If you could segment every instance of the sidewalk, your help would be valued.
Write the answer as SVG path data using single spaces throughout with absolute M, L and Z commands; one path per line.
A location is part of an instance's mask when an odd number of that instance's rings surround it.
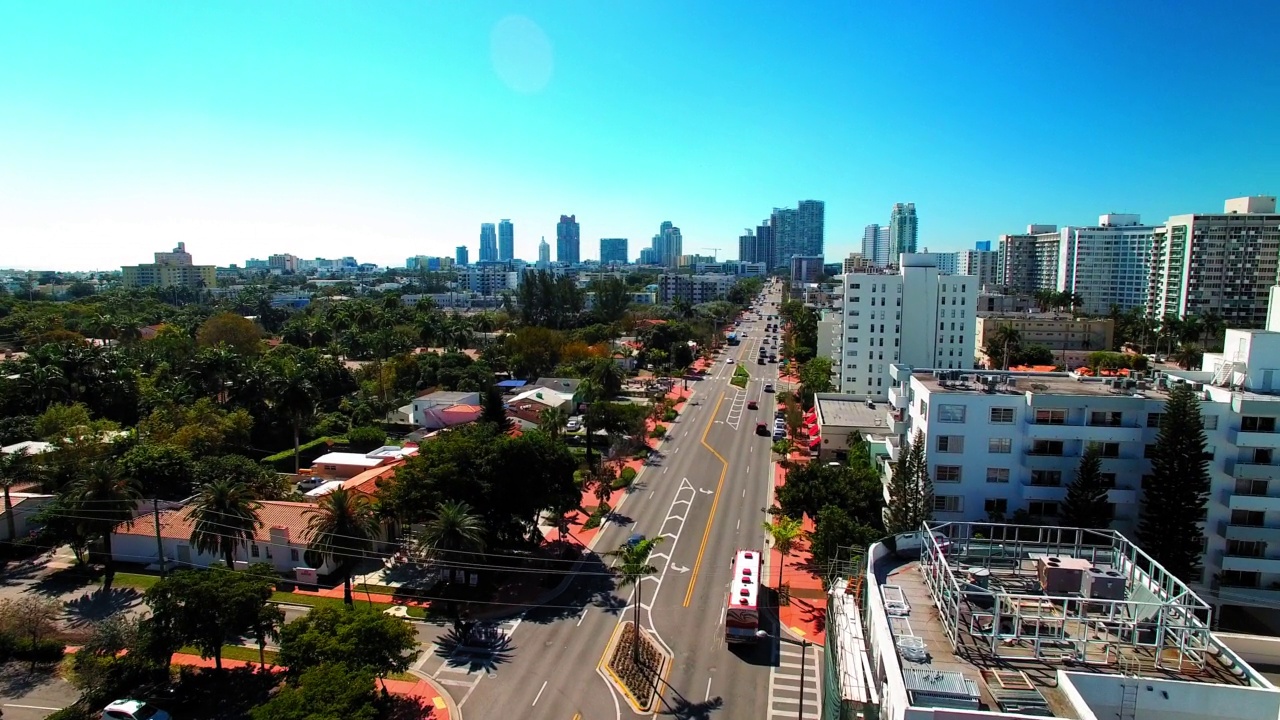
M 812 561 L 806 535 L 796 541 L 786 562 L 785 575 L 783 571 L 783 558 L 780 552 L 771 547 L 770 568 L 778 568 L 776 577 L 771 570 L 770 582 L 777 588 L 780 575 L 790 588 L 790 605 L 779 607 L 780 624 L 796 636 L 820 645 L 825 643 L 826 617 L 826 598 L 821 578 L 808 569 Z M 774 464 L 774 483 L 775 489 L 785 484 L 785 469 L 779 465 Z M 815 526 L 811 518 L 802 517 L 803 529 L 806 534 L 814 530 Z M 792 454 L 791 462 L 808 462 L 807 455 Z
M 380 681 L 389 693 L 421 699 L 432 707 L 431 720 L 461 720 L 461 715 L 443 690 L 435 685 L 434 681 L 424 676 L 416 682 L 389 679 Z M 205 659 L 195 655 L 177 653 L 172 656 L 172 664 L 205 668 L 213 668 L 215 664 L 213 659 Z M 257 663 L 236 660 L 222 659 L 223 668 L 256 667 Z M 282 669 L 269 664 L 265 667 L 274 672 Z

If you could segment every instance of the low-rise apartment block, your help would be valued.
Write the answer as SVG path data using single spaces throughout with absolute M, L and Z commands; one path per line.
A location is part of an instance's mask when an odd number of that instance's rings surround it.
M 1114 339 L 1114 321 L 1109 318 L 1075 318 L 1067 314 L 1047 313 L 1024 314 L 1003 315 L 979 315 L 976 320 L 975 331 L 975 346 L 979 363 L 984 367 L 990 367 L 990 359 L 984 352 L 984 348 L 1001 327 L 1011 327 L 1018 332 L 1022 346 L 1043 345 L 1053 352 L 1056 363 L 1072 370 L 1086 363 L 1089 353 L 1112 349 Z
M 147 287 L 162 287 L 217 288 L 216 265 L 194 265 L 192 256 L 185 250 L 185 243 L 179 242 L 172 252 L 158 252 L 154 254 L 154 263 L 122 267 L 122 284 L 126 287 L 142 288 Z
M 661 303 L 670 303 L 679 298 L 691 304 L 698 304 L 723 299 L 737 280 L 736 276 L 716 274 L 692 275 L 665 273 L 659 277 L 658 294 Z

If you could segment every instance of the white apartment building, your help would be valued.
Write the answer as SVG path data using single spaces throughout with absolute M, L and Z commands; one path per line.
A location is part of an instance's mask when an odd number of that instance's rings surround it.
M 481 296 L 499 295 L 507 291 L 517 291 L 522 273 L 513 271 L 505 264 L 477 264 L 458 269 L 460 280 L 464 281 L 468 290 Z
M 1185 382 L 1199 393 L 1210 460 L 1211 491 L 1205 515 L 1206 550 L 1203 577 L 1192 586 L 1216 604 L 1280 606 L 1280 425 L 1280 331 L 1227 330 L 1226 353 L 1205 353 L 1203 371 L 1163 371 L 1145 379 L 1119 380 L 1088 378 L 1069 373 L 1026 374 L 997 372 L 963 373 L 916 369 L 896 363 L 890 371 L 890 433 L 883 469 L 886 481 L 906 439 L 923 432 L 929 472 L 934 481 L 936 520 L 981 521 L 1025 512 L 1035 521 L 1053 523 L 1087 444 L 1102 444 L 1102 471 L 1114 484 L 1108 496 L 1114 510 L 1114 528 L 1128 533 L 1136 528 L 1143 485 L 1150 472 L 1149 449 L 1155 441 L 1169 386 Z
M 1000 286 L 1000 251 L 967 250 L 957 253 L 957 263 L 956 274 L 974 276 L 977 280 L 980 290 L 994 289 Z
M 736 282 L 738 276 L 719 274 L 689 275 L 670 273 L 664 273 L 659 277 L 658 294 L 660 302 L 669 303 L 680 297 L 693 305 L 723 299 Z
M 1221 214 L 1190 214 L 1173 216 L 1154 233 L 1149 264 L 1147 310 L 1150 315 L 1203 315 L 1214 312 L 1224 319 L 1229 327 L 1264 327 L 1269 289 L 1277 283 L 1280 266 L 1280 220 L 1274 195 L 1228 199 Z
M 976 280 L 968 276 L 940 276 L 934 255 L 925 253 L 905 253 L 897 272 L 875 271 L 842 275 L 844 320 L 840 355 L 833 358 L 833 365 L 840 368 L 840 392 L 847 395 L 863 395 L 874 400 L 885 400 L 890 384 L 889 369 L 895 362 L 925 367 L 971 369 L 974 365 L 974 306 L 978 292 Z

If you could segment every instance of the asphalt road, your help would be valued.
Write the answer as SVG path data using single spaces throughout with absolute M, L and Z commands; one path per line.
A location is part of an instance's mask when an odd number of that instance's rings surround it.
M 707 376 L 695 384 L 694 401 L 672 427 L 658 465 L 645 469 L 613 521 L 600 533 L 594 549 L 602 553 L 623 543 L 633 531 L 664 538 L 651 560 L 659 573 L 641 582 L 640 625 L 656 633 L 673 656 L 657 713 L 690 718 L 763 718 L 767 716 L 770 667 L 779 662 L 776 643 L 764 642 L 749 650 L 729 649 L 723 639 L 723 620 L 732 559 L 737 548 L 763 548 L 765 507 L 772 503 L 771 439 L 754 434 L 757 418 L 772 427 L 774 395 L 762 392 L 765 382 L 776 382 L 777 364 L 756 365 L 757 351 L 766 334 L 763 322 L 742 324 L 749 336 L 726 352 L 736 361 L 726 365 L 722 355 Z M 596 669 L 621 620 L 634 619 L 633 589 L 615 590 L 605 559 L 592 559 L 566 594 L 506 624 L 510 641 L 498 653 L 480 656 L 448 651 L 446 642 L 419 667 L 442 682 L 471 720 L 514 716 L 571 720 L 617 719 L 636 715 L 616 690 Z M 741 391 L 727 382 L 739 362 L 753 375 L 747 389 Z M 758 411 L 745 408 L 748 400 L 758 401 Z M 774 633 L 778 629 L 766 620 L 765 628 Z

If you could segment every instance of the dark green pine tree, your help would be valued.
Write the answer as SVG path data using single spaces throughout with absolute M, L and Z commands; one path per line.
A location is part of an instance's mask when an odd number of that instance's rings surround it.
M 905 533 L 918 531 L 922 523 L 930 518 L 932 513 L 932 483 L 928 476 L 927 462 L 925 458 L 925 440 L 922 432 L 917 431 L 912 439 L 904 443 L 890 480 L 889 497 L 885 515 L 886 530 L 891 534 Z
M 1074 478 L 1068 487 L 1063 508 L 1063 525 L 1091 529 L 1103 529 L 1109 527 L 1112 517 L 1112 512 L 1107 493 L 1110 488 L 1103 480 L 1101 472 L 1101 446 L 1096 443 L 1089 443 L 1083 453 Z
M 495 423 L 501 430 L 505 430 L 510 426 L 501 392 L 498 387 L 492 386 L 484 395 L 480 420 L 482 422 Z
M 1201 571 L 1203 532 L 1200 522 L 1210 491 L 1206 443 L 1197 395 L 1184 382 L 1172 387 L 1165 406 L 1157 439 L 1151 455 L 1152 474 L 1143 494 L 1138 531 L 1141 547 L 1167 570 L 1185 582 L 1199 581 Z

